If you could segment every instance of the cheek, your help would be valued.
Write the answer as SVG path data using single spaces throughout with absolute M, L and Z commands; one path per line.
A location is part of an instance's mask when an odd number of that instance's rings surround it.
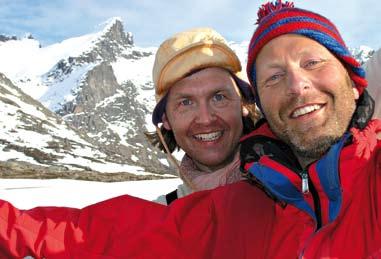
M 250 113 L 249 112 L 246 108 L 242 106 L 241 102 L 237 104 L 231 109 L 234 119 L 234 120 L 238 121 L 242 121 L 242 117 L 246 116 Z
M 181 139 L 184 134 L 186 134 L 186 132 L 189 127 L 190 122 L 189 124 L 190 119 L 186 120 L 176 113 L 169 113 L 167 119 L 169 124 L 177 142 L 178 138 Z
M 281 96 L 279 92 L 277 94 L 275 91 L 271 91 L 271 89 L 266 89 L 259 92 L 259 96 L 262 108 L 264 113 L 265 113 L 266 117 L 271 114 L 276 112 L 277 110 L 277 106 L 280 104 L 281 98 L 280 99 Z
M 189 124 L 187 120 L 179 119 L 178 118 L 174 124 L 172 124 L 172 129 L 175 135 L 181 135 L 185 134 L 185 133 L 189 127 Z
M 347 87 L 347 84 L 350 84 L 350 79 L 347 72 L 344 67 L 341 66 L 341 64 L 338 64 L 334 63 L 336 64 L 331 64 L 325 67 L 315 75 L 314 80 L 314 85 L 318 86 L 319 90 L 333 92 L 338 91 L 339 86 L 340 87 Z
M 240 103 L 235 105 L 231 106 L 227 109 L 221 110 L 217 113 L 217 117 L 218 117 L 221 123 L 225 124 L 226 127 L 228 127 L 234 131 L 231 132 L 239 132 L 239 133 L 236 134 L 242 134 L 239 131 L 242 131 L 243 125 L 242 118 L 243 116 L 241 104 Z

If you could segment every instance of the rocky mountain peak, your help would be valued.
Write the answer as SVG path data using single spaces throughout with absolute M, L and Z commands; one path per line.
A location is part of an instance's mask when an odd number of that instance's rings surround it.
M 86 64 L 108 62 L 108 63 L 115 62 L 119 56 L 123 56 L 128 57 L 123 53 L 130 49 L 128 56 L 133 56 L 132 58 L 139 57 L 152 53 L 142 53 L 131 50 L 133 46 L 133 35 L 129 32 L 125 32 L 122 20 L 118 17 L 114 17 L 103 23 L 103 29 L 98 34 L 97 38 L 93 40 L 93 46 L 85 51 L 79 56 L 70 56 L 64 59 L 59 60 L 56 64 L 46 75 L 48 81 L 56 80 L 61 81 L 65 79 L 70 73 L 74 71 L 76 67 L 82 66 Z
M 125 32 L 122 19 L 118 17 L 114 17 L 110 19 L 109 19 L 103 31 L 105 32 L 103 36 L 103 38 L 108 40 L 109 41 L 114 41 L 124 46 L 132 45 L 134 44 L 133 39 L 132 33 L 128 32 L 127 33 Z
M 111 62 L 116 61 L 116 57 L 120 56 L 123 51 L 133 46 L 133 37 L 131 33 L 127 33 L 124 31 L 124 27 L 120 18 L 110 18 L 103 30 L 103 34 L 95 45 L 94 49 L 90 52 L 83 55 L 88 58 L 92 62 L 99 60 Z
M 65 60 L 58 61 L 61 64 L 57 64 L 58 68 L 63 67 L 70 72 L 71 72 L 73 66 L 76 66 L 88 63 L 111 62 L 116 62 L 117 57 L 121 56 L 124 51 L 133 47 L 133 37 L 132 33 L 124 31 L 124 27 L 121 19 L 117 17 L 114 17 L 105 22 L 105 26 L 98 37 L 94 42 L 94 46 L 83 53 L 79 56 L 75 57 L 70 57 Z M 68 74 L 63 71 L 63 74 Z
M 80 131 L 87 134 L 112 156 L 116 156 L 118 162 L 145 168 L 148 172 L 163 173 L 174 173 L 165 160 L 165 154 L 150 145 L 145 136 L 147 116 L 150 112 L 144 103 L 139 102 L 139 96 L 143 90 L 141 88 L 151 84 L 150 70 L 153 64 L 154 48 L 141 48 L 133 45 L 132 33 L 125 33 L 122 21 L 118 18 L 111 18 L 103 26 L 102 30 L 95 34 L 88 49 L 77 56 L 70 56 L 59 61 L 46 75 L 44 82 L 51 88 L 39 100 L 44 103 L 50 103 L 49 107 L 66 121 L 70 125 Z M 119 75 L 123 70 L 124 79 L 116 78 L 114 68 Z M 139 76 L 138 80 L 133 80 L 135 75 Z M 148 94 L 153 98 L 153 92 Z
M 1 34 L 0 35 L 0 42 L 4 42 L 12 40 L 17 40 L 17 37 L 15 36 L 9 36 Z

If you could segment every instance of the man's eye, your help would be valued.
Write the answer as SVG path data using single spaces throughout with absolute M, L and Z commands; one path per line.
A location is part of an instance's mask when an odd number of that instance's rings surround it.
M 184 99 L 180 101 L 180 105 L 187 106 L 192 104 L 191 100 L 187 99 Z
M 282 77 L 282 74 L 278 73 L 279 74 L 270 75 L 272 76 L 268 77 L 265 83 L 270 85 L 274 84 L 279 81 Z
M 213 100 L 217 101 L 221 101 L 225 99 L 225 96 L 222 94 L 216 94 L 213 96 Z
M 322 61 L 320 60 L 310 60 L 306 62 L 304 66 L 306 68 L 313 68 L 320 64 Z
M 280 78 L 280 75 L 278 74 L 274 75 L 271 75 L 273 76 L 269 77 L 268 81 L 272 81 L 276 80 Z

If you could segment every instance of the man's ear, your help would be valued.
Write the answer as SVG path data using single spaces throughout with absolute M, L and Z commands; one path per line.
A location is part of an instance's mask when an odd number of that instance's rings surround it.
M 247 117 L 249 114 L 249 110 L 244 106 L 242 106 L 242 115 L 243 117 Z
M 358 100 L 359 98 L 359 92 L 357 88 L 356 87 L 352 87 L 354 94 L 355 100 Z
M 162 120 L 164 128 L 167 130 L 171 130 L 171 127 L 167 117 L 165 113 L 162 115 Z

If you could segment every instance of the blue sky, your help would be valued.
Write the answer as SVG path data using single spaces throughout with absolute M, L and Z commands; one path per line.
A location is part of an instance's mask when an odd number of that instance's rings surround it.
M 259 6 L 266 1 L 229 0 L 92 0 L 0 0 L 0 33 L 22 37 L 25 33 L 29 32 L 45 46 L 72 37 L 78 36 L 96 31 L 100 29 L 99 25 L 111 17 L 118 16 L 123 19 L 126 31 L 133 32 L 136 46 L 157 46 L 166 38 L 174 33 L 191 27 L 208 26 L 212 27 L 221 33 L 226 39 L 238 42 L 249 39 L 255 28 L 256 14 Z M 377 49 L 381 47 L 381 5 L 375 0 L 294 0 L 295 5 L 302 8 L 306 8 L 325 15 L 336 24 L 348 46 L 353 47 L 364 45 Z

